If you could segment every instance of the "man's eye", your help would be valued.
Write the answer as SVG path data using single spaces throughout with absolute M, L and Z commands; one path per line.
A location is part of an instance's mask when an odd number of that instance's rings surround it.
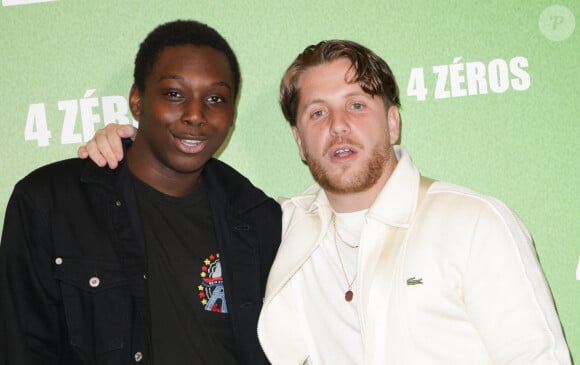
M 364 105 L 361 103 L 353 103 L 352 105 L 352 109 L 358 110 L 363 109 Z
M 169 91 L 165 93 L 165 96 L 170 97 L 168 98 L 174 99 L 181 98 L 182 96 L 179 92 L 175 91 Z
M 313 118 L 320 118 L 324 116 L 324 112 L 321 110 L 320 110 L 313 112 L 312 115 Z
M 206 99 L 211 103 L 221 103 L 225 102 L 225 99 L 223 97 L 215 95 L 211 96 Z

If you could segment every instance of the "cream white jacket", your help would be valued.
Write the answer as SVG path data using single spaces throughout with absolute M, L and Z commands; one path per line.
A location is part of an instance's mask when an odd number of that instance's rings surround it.
M 550 291 L 538 262 L 531 237 L 520 219 L 502 202 L 455 185 L 441 182 L 433 183 L 418 206 L 420 174 L 404 148 L 396 147 L 399 162 L 392 176 L 368 212 L 359 247 L 358 268 L 359 293 L 355 294 L 365 350 L 365 364 L 413 365 L 554 364 L 571 364 L 570 356 L 554 306 Z M 318 245 L 329 227 L 332 212 L 325 194 L 319 186 L 314 185 L 302 194 L 283 202 L 283 232 L 282 243 L 270 273 L 265 299 L 258 326 L 258 335 L 265 353 L 274 365 L 307 363 L 309 355 L 303 334 L 304 318 L 298 315 L 299 304 L 289 288 L 294 276 Z

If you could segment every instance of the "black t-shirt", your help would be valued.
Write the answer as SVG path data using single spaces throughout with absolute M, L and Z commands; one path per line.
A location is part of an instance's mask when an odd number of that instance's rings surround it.
M 154 363 L 158 365 L 179 364 L 237 364 L 234 353 L 233 336 L 221 271 L 220 257 L 218 252 L 211 212 L 203 183 L 190 195 L 178 198 L 165 195 L 159 192 L 135 178 L 136 195 L 144 228 L 148 260 L 148 287 L 151 310 L 153 353 Z

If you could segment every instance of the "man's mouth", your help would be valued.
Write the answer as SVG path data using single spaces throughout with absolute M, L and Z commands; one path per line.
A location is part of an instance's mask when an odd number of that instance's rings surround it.
M 189 147 L 195 147 L 201 144 L 202 143 L 200 140 L 186 139 L 182 139 L 181 142 L 185 145 Z
M 335 150 L 334 155 L 334 156 L 339 157 L 344 157 L 349 155 L 353 153 L 353 151 L 349 148 L 342 148 Z

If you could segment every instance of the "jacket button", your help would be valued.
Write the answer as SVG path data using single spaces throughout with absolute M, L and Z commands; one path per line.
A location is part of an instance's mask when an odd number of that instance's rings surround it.
M 89 279 L 89 285 L 94 288 L 98 287 L 100 284 L 100 279 L 98 277 L 94 276 Z
M 142 360 L 143 356 L 141 352 L 136 352 L 134 355 L 135 362 L 140 362 Z
M 57 257 L 55 260 L 55 262 L 57 265 L 61 265 L 63 263 L 63 259 L 61 257 Z
M 122 202 L 119 200 L 118 199 L 115 203 L 115 204 L 117 207 L 121 207 L 122 206 Z

